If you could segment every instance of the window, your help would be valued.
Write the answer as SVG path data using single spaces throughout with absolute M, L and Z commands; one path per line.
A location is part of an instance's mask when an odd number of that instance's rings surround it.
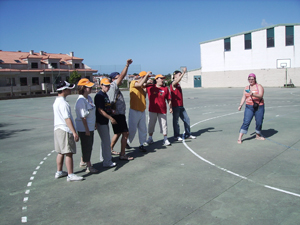
M 6 86 L 16 86 L 15 79 L 16 78 L 7 78 L 6 81 Z
M 286 46 L 293 46 L 294 44 L 294 26 L 286 26 Z
M 7 80 L 6 82 L 5 78 L 0 78 L 0 87 L 4 87 L 7 86 Z
M 224 51 L 230 51 L 231 50 L 230 39 L 231 38 L 225 38 L 224 41 Z
M 274 28 L 270 28 L 268 29 L 267 30 L 267 48 L 276 46 L 274 44 Z
M 38 63 L 34 62 L 31 63 L 31 68 L 38 68 Z
M 60 84 L 58 83 L 62 80 L 60 76 L 58 77 L 56 77 L 55 84 Z
M 19 60 L 13 60 L 17 63 L 21 63 L 21 61 Z
M 39 85 L 39 78 L 37 77 L 32 77 L 32 85 Z
M 245 44 L 245 49 L 252 49 L 251 38 L 251 33 L 247 33 L 249 34 L 244 34 Z
M 20 85 L 23 86 L 27 86 L 27 77 L 20 77 Z
M 55 69 L 59 68 L 58 67 L 58 64 L 56 63 L 51 63 L 51 67 Z
M 50 77 L 44 77 L 44 81 L 43 79 L 44 83 L 50 83 Z
M 80 68 L 80 64 L 79 63 L 75 63 L 75 68 Z

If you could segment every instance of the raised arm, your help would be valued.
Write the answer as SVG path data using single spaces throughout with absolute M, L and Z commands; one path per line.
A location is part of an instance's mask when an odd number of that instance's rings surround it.
M 183 74 L 182 72 L 181 75 L 174 79 L 173 83 L 172 81 L 172 86 L 173 90 L 177 89 L 175 87 L 181 80 L 184 75 L 185 75 L 187 69 L 186 66 L 183 70 Z
M 144 87 L 144 84 L 147 82 L 148 78 L 152 72 L 150 71 L 148 71 L 146 75 L 139 81 L 135 83 L 135 87 L 137 88 L 140 87 Z
M 126 75 L 128 70 L 129 65 L 133 62 L 132 59 L 128 59 L 126 65 L 122 71 L 116 82 L 118 86 L 119 86 Z

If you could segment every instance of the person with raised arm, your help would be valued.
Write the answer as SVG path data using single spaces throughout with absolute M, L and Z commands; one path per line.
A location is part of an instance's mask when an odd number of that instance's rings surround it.
M 146 113 L 145 111 L 146 107 L 146 97 L 145 86 L 149 77 L 151 74 L 151 72 L 141 71 L 138 76 L 136 76 L 135 80 L 131 81 L 130 86 L 130 104 L 128 124 L 129 126 L 129 135 L 128 140 L 131 144 L 135 136 L 137 130 L 138 130 L 139 140 L 139 150 L 143 152 L 147 152 L 144 146 L 146 146 L 149 144 L 146 142 L 147 138 Z
M 174 140 L 177 141 L 181 141 L 184 139 L 195 139 L 196 137 L 192 135 L 191 136 L 190 125 L 190 120 L 188 115 L 183 105 L 183 96 L 181 87 L 179 83 L 186 72 L 186 68 L 185 67 L 182 74 L 182 72 L 177 70 L 173 72 L 173 81 L 170 85 L 173 114 L 173 120 Z M 179 120 L 179 116 L 182 121 L 183 121 L 185 130 L 184 135 L 180 136 L 180 127 L 178 122 Z
M 111 150 L 112 154 L 119 154 L 119 160 L 132 160 L 135 158 L 126 155 L 125 150 L 126 146 L 129 147 L 127 143 L 128 135 L 129 135 L 127 123 L 125 114 L 126 110 L 126 106 L 124 98 L 122 93 L 119 88 L 123 80 L 127 74 L 128 68 L 132 62 L 132 59 L 128 59 L 124 68 L 121 73 L 115 72 L 111 73 L 109 77 L 111 82 L 110 88 L 107 94 L 109 97 L 110 101 L 113 106 L 114 113 L 112 116 L 117 123 L 112 124 L 114 135 L 111 141 Z M 121 152 L 119 153 L 114 151 L 114 147 L 116 143 L 122 134 L 121 141 Z
M 160 129 L 160 131 L 163 135 L 164 140 L 163 141 L 163 146 L 167 146 L 171 145 L 167 137 L 167 110 L 166 101 L 168 102 L 169 108 L 170 113 L 172 113 L 172 109 L 171 98 L 169 90 L 164 84 L 165 78 L 165 76 L 159 74 L 155 76 L 155 84 L 148 84 L 146 87 L 148 95 L 149 103 L 149 113 L 148 130 L 149 136 L 147 142 L 149 144 L 153 143 L 153 138 L 152 138 L 156 123 L 157 119 L 159 121 Z

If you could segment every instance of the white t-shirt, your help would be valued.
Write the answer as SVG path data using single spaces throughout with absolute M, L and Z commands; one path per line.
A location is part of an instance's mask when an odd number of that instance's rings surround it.
M 96 114 L 95 113 L 96 108 L 91 97 L 89 95 L 87 99 L 82 95 L 79 95 L 79 96 L 75 104 L 75 108 L 76 116 L 77 116 L 75 120 L 76 124 L 76 130 L 80 132 L 85 132 L 85 128 L 83 122 L 82 123 L 82 118 L 86 118 L 87 123 L 89 130 L 90 131 L 94 131 L 95 129 Z
M 71 113 L 71 109 L 70 106 L 64 97 L 60 96 L 58 96 L 55 101 L 53 105 L 54 117 L 54 130 L 61 129 L 67 132 L 72 133 L 72 132 L 67 125 L 65 121 L 65 119 L 66 119 L 70 118 L 74 126 L 74 121 Z

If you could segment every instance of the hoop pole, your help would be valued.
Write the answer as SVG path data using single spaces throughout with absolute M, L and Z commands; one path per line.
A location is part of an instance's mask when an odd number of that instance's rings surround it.
M 285 76 L 286 74 L 286 88 L 287 86 L 287 67 L 285 72 L 286 72 Z

